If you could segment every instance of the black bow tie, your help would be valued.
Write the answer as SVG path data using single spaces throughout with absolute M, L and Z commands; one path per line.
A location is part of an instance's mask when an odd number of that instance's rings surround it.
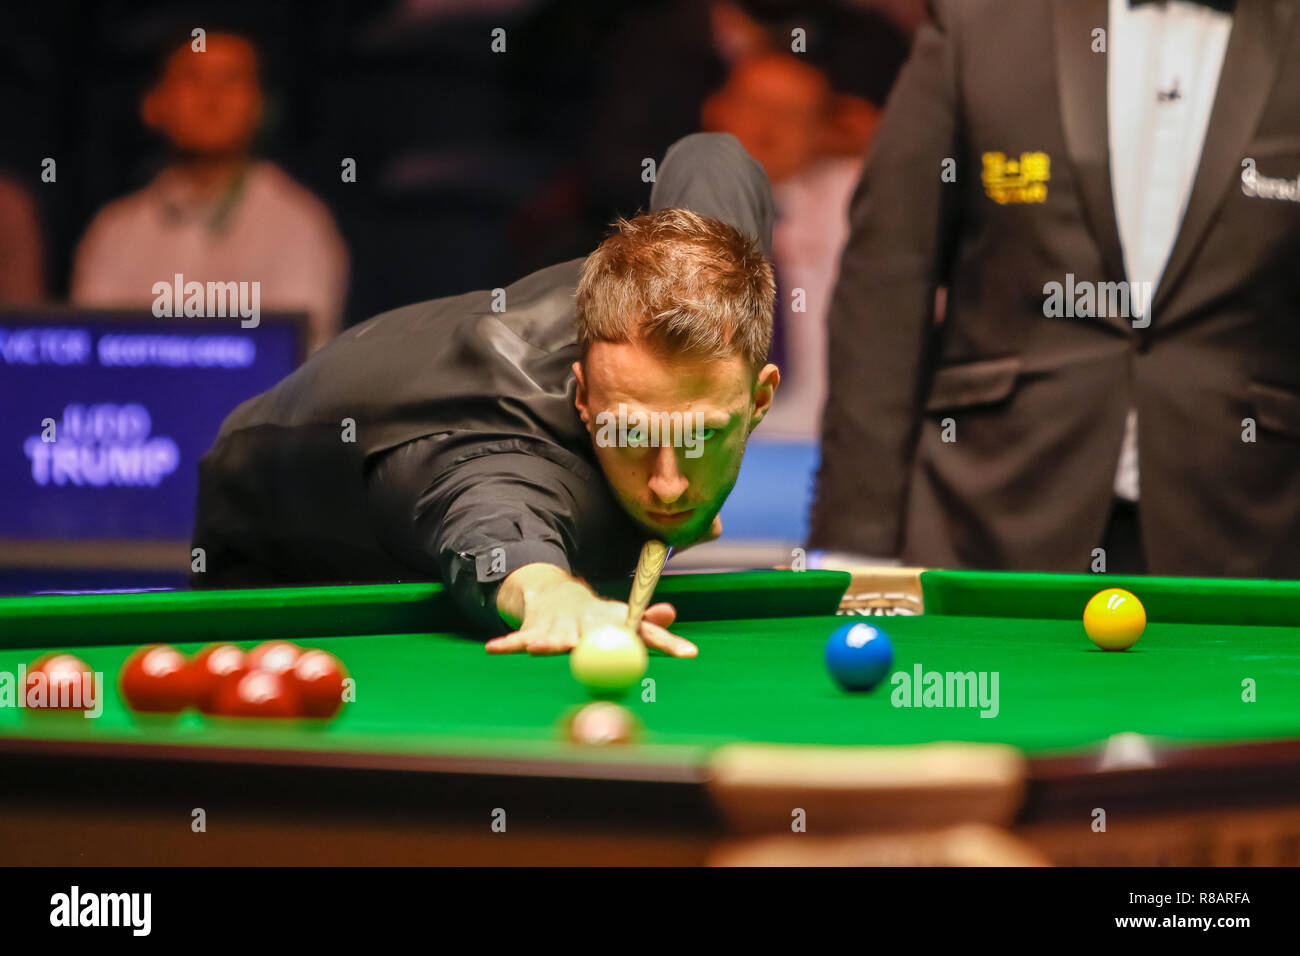
M 1235 6 L 1235 0 L 1189 0 L 1189 2 L 1195 2 L 1221 12 L 1232 13 Z M 1133 8 L 1156 3 L 1164 3 L 1166 0 L 1129 0 L 1129 7 Z

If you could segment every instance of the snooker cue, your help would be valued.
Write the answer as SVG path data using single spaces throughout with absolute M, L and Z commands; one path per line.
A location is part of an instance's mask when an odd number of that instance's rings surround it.
M 625 626 L 634 634 L 639 634 L 639 627 L 643 614 L 651 599 L 670 550 L 663 542 L 653 539 L 646 542 L 640 553 L 628 601 L 628 613 Z

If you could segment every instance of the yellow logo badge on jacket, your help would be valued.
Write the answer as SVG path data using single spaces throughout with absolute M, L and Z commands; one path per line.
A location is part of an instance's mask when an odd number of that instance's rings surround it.
M 1047 183 L 1050 178 L 1050 158 L 1046 153 L 1039 151 L 1021 153 L 1019 159 L 1011 158 L 1000 152 L 985 152 L 982 157 L 982 181 L 987 195 L 999 204 L 1018 203 L 1041 203 L 1047 200 Z

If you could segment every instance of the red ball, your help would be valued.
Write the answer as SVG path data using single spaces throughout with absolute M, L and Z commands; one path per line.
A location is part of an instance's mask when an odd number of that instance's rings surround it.
M 170 645 L 148 645 L 138 649 L 127 658 L 119 674 L 119 684 L 123 697 L 133 710 L 152 713 L 178 713 L 195 702 L 195 689 L 192 673 L 185 655 Z
M 248 661 L 249 671 L 261 669 L 283 674 L 291 670 L 303 652 L 302 648 L 290 642 L 282 641 L 272 641 L 260 644 L 249 653 Z
M 251 670 L 237 680 L 223 682 L 217 690 L 213 712 L 219 716 L 236 717 L 289 718 L 301 716 L 301 700 L 291 681 L 286 675 L 267 670 Z
M 39 687 L 40 701 L 33 709 L 50 710 L 84 710 L 89 708 L 89 696 L 94 692 L 93 675 L 88 666 L 79 658 L 70 654 L 57 653 L 41 656 L 29 667 L 25 683 L 25 701 L 29 707 L 33 705 L 34 697 Z
M 299 657 L 289 675 L 300 696 L 304 715 L 313 718 L 331 718 L 341 709 L 346 670 L 337 657 L 323 650 L 308 650 Z
M 197 654 L 191 665 L 195 702 L 201 711 L 208 713 L 212 712 L 218 690 L 223 684 L 236 681 L 249 671 L 248 654 L 235 644 L 209 644 Z

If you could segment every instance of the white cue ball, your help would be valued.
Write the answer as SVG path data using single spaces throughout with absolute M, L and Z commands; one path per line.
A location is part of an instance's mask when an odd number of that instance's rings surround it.
M 586 634 L 570 654 L 570 668 L 574 678 L 589 691 L 595 693 L 622 693 L 638 682 L 645 673 L 648 665 L 648 655 L 644 643 L 628 630 L 617 626 L 603 626 Z

